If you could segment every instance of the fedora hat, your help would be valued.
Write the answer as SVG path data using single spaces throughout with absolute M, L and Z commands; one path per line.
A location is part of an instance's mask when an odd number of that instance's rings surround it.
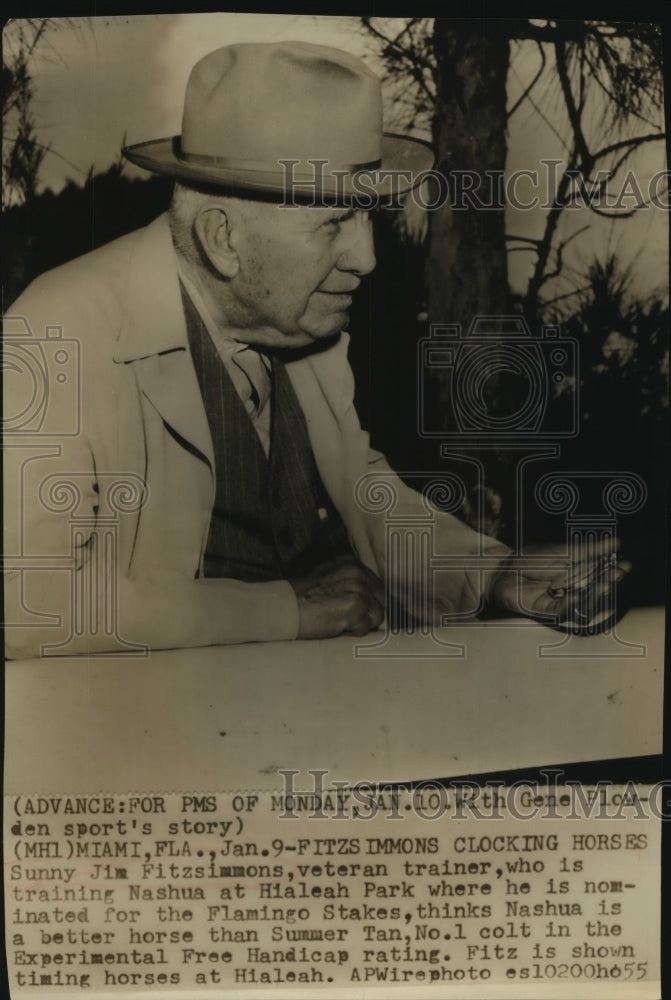
M 433 167 L 434 155 L 429 144 L 414 138 L 382 131 L 381 81 L 361 60 L 340 49 L 295 41 L 229 45 L 211 52 L 194 66 L 186 87 L 181 135 L 147 141 L 126 147 L 122 154 L 137 166 L 186 182 L 276 194 L 291 191 L 294 196 L 348 197 L 370 191 L 379 196 L 404 193 L 416 184 L 421 173 Z

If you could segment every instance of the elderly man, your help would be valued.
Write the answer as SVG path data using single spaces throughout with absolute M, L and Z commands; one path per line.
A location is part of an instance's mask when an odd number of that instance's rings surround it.
M 176 180 L 170 211 L 149 226 L 46 274 L 33 283 L 9 311 L 37 339 L 55 328 L 78 347 L 80 379 L 56 376 L 57 362 L 49 366 L 49 422 L 21 425 L 21 461 L 8 476 L 11 562 L 6 585 L 9 655 L 37 655 L 47 645 L 51 652 L 113 653 L 120 641 L 161 648 L 367 633 L 383 621 L 387 598 L 412 591 L 387 562 L 384 517 L 356 504 L 355 485 L 372 472 L 384 477 L 405 509 L 426 511 L 423 499 L 396 479 L 380 454 L 372 451 L 353 407 L 353 378 L 347 362 L 347 326 L 351 295 L 375 264 L 370 215 L 353 196 L 358 192 L 407 191 L 432 164 L 430 148 L 416 140 L 382 133 L 380 83 L 359 59 L 331 48 L 293 42 L 227 46 L 199 61 L 186 88 L 182 136 L 142 143 L 124 151 L 131 161 Z M 486 603 L 505 612 L 533 614 L 557 622 L 571 616 L 571 601 L 556 588 L 566 583 L 565 558 L 525 572 L 503 546 L 444 513 L 435 515 L 440 551 L 463 557 L 471 567 L 441 574 L 433 607 L 412 606 L 414 616 L 475 616 Z M 573 569 L 583 575 L 606 559 L 605 576 L 590 592 L 603 599 L 622 574 L 608 547 L 597 547 Z M 10 382 L 9 415 L 26 413 L 25 384 Z M 112 509 L 110 497 L 122 485 L 140 490 L 136 503 Z M 77 432 L 65 431 L 76 390 Z M 60 502 L 64 481 L 77 501 Z M 493 557 L 474 570 L 473 557 Z M 88 617 L 77 609 L 88 600 Z

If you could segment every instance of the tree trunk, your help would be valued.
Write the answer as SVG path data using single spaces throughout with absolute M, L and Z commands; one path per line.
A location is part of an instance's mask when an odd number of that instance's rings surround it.
M 495 21 L 436 18 L 434 27 L 437 97 L 432 136 L 437 155 L 436 168 L 448 179 L 449 195 L 442 206 L 429 212 L 429 240 L 426 276 L 430 324 L 459 324 L 463 336 L 477 317 L 510 314 L 502 183 L 506 160 L 506 89 L 509 60 L 509 38 Z M 484 480 L 468 466 L 459 467 L 468 482 L 468 498 L 460 515 L 475 528 L 500 537 L 508 532 L 514 516 L 514 471 L 506 450 L 479 452 L 472 435 L 461 442 L 452 377 L 459 378 L 458 365 L 451 371 L 435 367 L 424 381 L 424 401 L 435 427 L 458 437 L 449 440 L 479 454 Z M 515 412 L 518 388 L 494 365 L 486 380 L 486 407 L 489 414 Z M 486 328 L 493 333 L 501 328 L 490 324 Z M 465 186 L 474 189 L 470 199 Z M 480 205 L 499 205 L 488 210 Z M 459 178 L 466 178 L 460 189 Z M 490 344 L 495 354 L 496 342 Z
M 509 60 L 509 39 L 500 33 L 491 34 L 492 26 L 483 20 L 436 18 L 434 30 L 438 97 L 435 111 L 433 137 L 437 155 L 436 168 L 448 177 L 450 188 L 448 203 L 429 213 L 429 246 L 427 273 L 429 318 L 432 323 L 460 323 L 465 330 L 477 314 L 507 313 L 509 304 L 504 211 L 480 209 L 471 205 L 462 210 L 454 210 L 450 204 L 459 193 L 452 181 L 455 171 L 477 171 L 484 185 L 478 196 L 483 203 L 490 199 L 491 184 L 484 171 L 504 171 L 506 156 L 506 85 Z

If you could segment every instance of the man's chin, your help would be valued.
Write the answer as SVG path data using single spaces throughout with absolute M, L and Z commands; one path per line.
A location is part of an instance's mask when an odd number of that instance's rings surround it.
M 344 316 L 344 322 L 309 330 L 301 331 L 300 333 L 286 337 L 281 351 L 282 355 L 286 351 L 285 360 L 290 360 L 327 350 L 332 347 L 339 338 L 343 330 L 346 329 L 348 316 Z
M 344 311 L 337 314 L 333 313 L 326 318 L 322 317 L 320 321 L 308 324 L 302 324 L 298 322 L 294 328 L 280 327 L 256 329 L 253 336 L 245 338 L 246 342 L 256 346 L 261 349 L 285 351 L 292 351 L 308 349 L 322 343 L 328 344 L 346 328 L 349 318 L 349 313 Z
M 304 326 L 300 326 L 300 330 L 306 338 L 305 343 L 327 340 L 336 336 L 347 328 L 349 320 L 349 310 L 341 310 L 343 311 L 334 312 L 325 317 L 319 322 Z

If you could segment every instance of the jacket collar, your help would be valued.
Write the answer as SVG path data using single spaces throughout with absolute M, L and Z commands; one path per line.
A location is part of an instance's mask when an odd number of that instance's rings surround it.
M 123 294 L 124 313 L 114 358 L 118 362 L 128 362 L 173 350 L 187 347 L 187 335 L 182 306 L 176 259 L 166 213 L 137 234 L 128 261 Z
M 140 391 L 151 403 L 166 424 L 199 452 L 213 470 L 214 462 L 211 434 L 190 352 L 177 269 L 177 263 L 166 215 L 162 215 L 136 236 L 127 264 L 123 319 L 113 360 L 119 363 L 132 362 Z

